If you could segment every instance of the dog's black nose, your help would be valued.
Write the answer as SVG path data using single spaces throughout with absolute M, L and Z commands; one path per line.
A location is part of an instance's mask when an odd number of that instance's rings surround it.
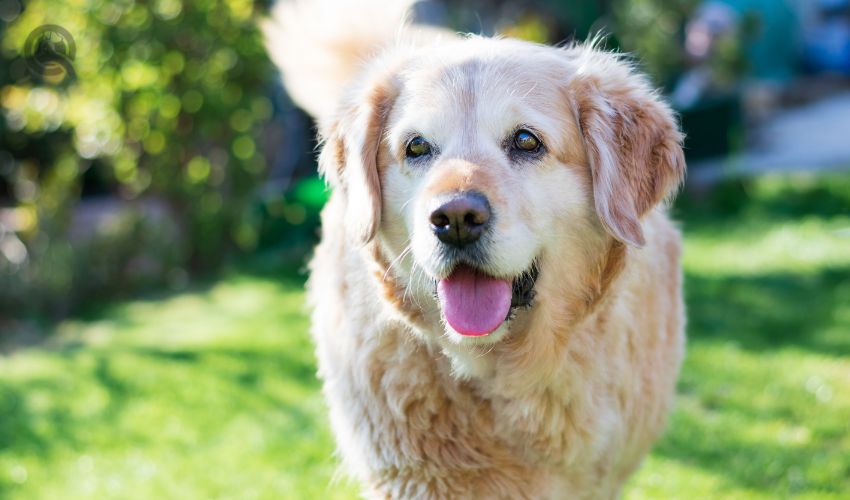
M 432 232 L 445 244 L 460 248 L 467 246 L 478 240 L 491 220 L 491 209 L 487 198 L 481 193 L 474 191 L 467 191 L 452 194 L 446 197 L 437 198 L 434 203 L 435 207 L 430 216 Z

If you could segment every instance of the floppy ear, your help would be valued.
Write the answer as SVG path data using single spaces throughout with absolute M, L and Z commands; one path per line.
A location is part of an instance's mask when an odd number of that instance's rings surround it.
M 619 240 L 637 247 L 643 246 L 645 241 L 640 219 L 651 209 L 675 191 L 683 180 L 686 168 L 682 147 L 683 138 L 671 109 L 661 101 L 644 77 L 635 73 L 618 55 L 598 51 L 590 47 L 577 48 L 575 75 L 571 85 L 572 95 L 591 170 L 595 208 L 601 221 L 610 234 Z
M 382 204 L 380 178 L 378 170 L 378 157 L 386 121 L 397 92 L 392 79 L 383 79 L 370 85 L 363 91 L 355 93 L 351 103 L 345 106 L 338 118 L 329 125 L 324 133 L 324 143 L 319 159 L 320 172 L 331 186 L 344 191 L 346 200 L 346 229 L 353 242 L 364 245 L 374 238 L 380 224 Z

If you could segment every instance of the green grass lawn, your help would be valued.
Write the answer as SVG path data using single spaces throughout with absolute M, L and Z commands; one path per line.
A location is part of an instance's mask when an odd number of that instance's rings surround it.
M 47 341 L 0 356 L 0 498 L 356 498 L 356 487 L 335 476 L 332 440 L 323 407 L 303 307 L 303 279 L 269 256 L 231 270 L 221 280 L 185 292 L 97 308 L 89 315 L 56 325 Z M 686 285 L 689 310 L 688 355 L 680 382 L 678 403 L 666 435 L 626 490 L 625 498 L 848 498 L 850 494 L 850 180 L 836 175 L 817 178 L 770 178 L 726 186 L 700 202 L 681 203 L 675 211 L 686 232 Z

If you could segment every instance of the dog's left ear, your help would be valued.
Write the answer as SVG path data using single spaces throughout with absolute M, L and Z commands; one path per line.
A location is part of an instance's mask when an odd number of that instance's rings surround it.
M 346 202 L 345 224 L 348 235 L 355 244 L 366 244 L 374 238 L 380 225 L 382 209 L 381 183 L 378 168 L 378 158 L 388 115 L 397 93 L 393 78 L 382 76 L 355 90 L 341 109 L 337 118 L 322 128 L 324 143 L 319 159 L 320 172 L 332 187 L 344 190 Z
M 674 192 L 683 180 L 686 168 L 682 147 L 683 138 L 673 113 L 650 86 L 646 78 L 638 74 L 618 56 L 588 47 L 579 47 L 571 57 L 574 74 L 570 87 L 571 96 L 590 165 L 596 211 L 605 228 L 617 239 L 637 247 L 644 246 L 645 240 L 640 220 L 651 209 Z

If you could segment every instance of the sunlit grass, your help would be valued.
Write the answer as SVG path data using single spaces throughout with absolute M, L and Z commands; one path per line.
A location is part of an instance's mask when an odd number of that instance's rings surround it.
M 750 276 L 771 273 L 791 272 L 798 273 L 814 273 L 827 268 L 850 267 L 850 212 L 846 215 L 828 218 L 809 216 L 794 221 L 759 222 L 748 221 L 740 226 L 713 229 L 689 235 L 685 264 L 688 269 L 701 274 Z
M 820 177 L 775 177 L 729 187 L 701 205 L 696 204 L 678 212 L 686 235 L 684 260 L 689 323 L 689 348 L 680 383 L 677 409 L 671 419 L 666 435 L 632 483 L 625 498 L 846 498 L 850 491 L 850 268 L 850 183 L 844 175 Z M 721 203 L 732 190 L 738 206 Z
M 89 321 L 68 321 L 58 326 L 55 338 L 42 348 L 25 349 L 0 362 L 0 498 L 279 498 L 281 494 L 302 498 L 350 498 L 353 490 L 342 483 L 329 487 L 335 471 L 330 438 L 308 338 L 300 281 L 236 273 L 205 289 L 160 300 L 136 301 L 108 309 Z
M 0 498 L 357 498 L 354 485 L 334 480 L 335 460 L 303 310 L 302 278 L 281 270 L 278 262 L 262 259 L 229 273 L 218 282 L 183 293 L 94 309 L 87 317 L 59 324 L 51 340 L 0 359 Z M 689 351 L 680 382 L 678 403 L 667 433 L 626 490 L 626 499 L 683 498 L 846 498 L 850 492 L 850 239 L 850 185 L 837 175 L 818 179 L 770 178 L 720 191 L 675 211 L 686 233 L 685 271 L 689 318 Z

